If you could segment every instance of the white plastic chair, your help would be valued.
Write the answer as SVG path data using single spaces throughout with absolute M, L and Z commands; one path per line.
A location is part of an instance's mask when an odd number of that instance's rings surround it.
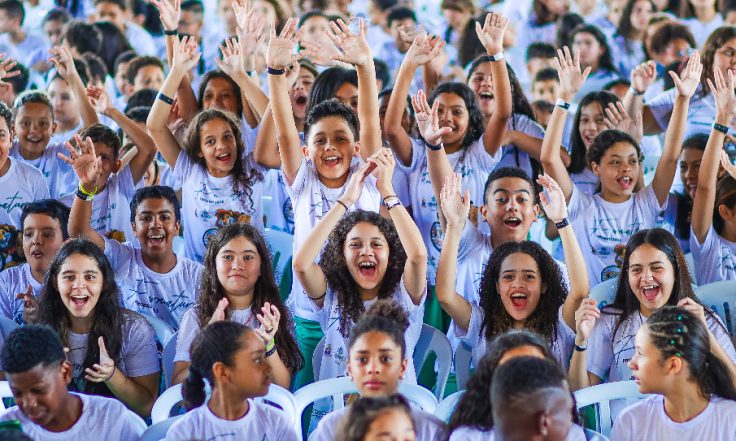
M 725 325 L 730 335 L 733 337 L 736 331 L 736 281 L 731 280 L 727 281 L 720 281 L 697 287 L 696 294 L 703 304 L 713 309 L 721 319 Z
M 322 337 L 315 348 L 312 356 L 313 372 L 314 377 L 315 381 L 319 378 L 319 374 L 321 369 L 321 365 L 324 355 L 325 337 Z
M 8 398 L 13 398 L 13 395 L 10 389 L 9 384 L 7 381 L 0 381 L 0 407 L 2 410 L 7 409 L 4 402 L 3 403 L 3 399 Z
M 585 434 L 588 441 L 609 441 L 609 438 L 597 432 L 590 429 L 584 428 Z M 143 441 L 145 440 L 140 440 Z
M 265 232 L 265 238 L 271 251 L 273 267 L 276 273 L 276 280 L 279 281 L 287 271 L 292 271 L 288 264 L 293 254 L 293 235 L 285 232 L 272 229 L 267 229 Z
M 167 389 L 171 387 L 173 382 L 174 363 L 174 359 L 176 352 L 176 347 L 178 332 L 177 330 L 171 337 L 164 347 L 161 360 L 165 386 Z
M 605 383 L 579 390 L 574 393 L 577 408 L 581 409 L 588 406 L 595 405 L 597 410 L 597 431 L 607 437 L 611 435 L 612 421 L 610 405 L 610 401 L 622 399 L 625 400 L 627 406 L 648 396 L 639 392 L 638 386 L 635 382 L 631 381 L 625 381 Z
M 0 317 L 0 332 L 2 335 L 3 341 L 7 340 L 10 333 L 19 326 L 15 321 L 6 317 Z M 0 345 L 0 349 L 2 348 Z
M 455 351 L 454 358 L 454 363 L 457 387 L 458 390 L 462 390 L 466 389 L 467 383 L 470 377 L 470 369 L 472 361 L 472 348 L 464 342 L 460 342 Z
M 692 252 L 685 254 L 685 260 L 690 274 L 692 278 L 693 283 L 698 286 L 698 282 L 696 277 L 695 268 L 694 258 Z
M 452 347 L 446 335 L 438 330 L 426 324 L 422 324 L 422 328 L 414 350 L 413 358 L 414 366 L 417 376 L 431 353 L 436 353 L 438 368 L 437 377 L 434 394 L 438 401 L 442 399 L 452 363 Z
M 172 327 L 162 320 L 160 318 L 146 314 L 142 315 L 148 320 L 149 324 L 153 327 L 158 341 L 161 345 L 161 347 L 165 347 L 168 342 L 174 334 L 175 332 Z
M 358 389 L 349 377 L 339 377 L 316 382 L 305 386 L 296 391 L 294 398 L 296 403 L 294 417 L 296 433 L 302 433 L 302 429 L 301 418 L 304 411 L 309 405 L 320 399 L 327 398 L 332 398 L 333 410 L 344 408 L 344 394 L 358 393 Z M 424 387 L 412 384 L 400 383 L 398 392 L 404 396 L 407 400 L 413 403 L 426 412 L 431 413 L 435 411 L 438 403 L 433 393 Z
M 617 288 L 618 278 L 614 278 L 605 281 L 597 285 L 590 290 L 590 297 L 596 300 L 598 308 L 602 308 L 604 306 L 613 302 Z
M 145 432 L 141 436 L 140 441 L 160 441 L 165 439 L 168 430 L 173 424 L 184 415 L 179 415 L 154 424 L 147 428 Z
M 155 424 L 163 421 L 169 419 L 171 411 L 183 399 L 182 394 L 182 385 L 178 384 L 171 387 L 161 394 L 155 402 L 151 412 L 151 420 Z M 268 394 L 263 397 L 259 397 L 254 400 L 265 403 L 281 409 L 290 422 L 294 421 L 296 403 L 293 395 L 287 390 L 275 384 L 271 384 Z
M 459 401 L 466 391 L 465 390 L 461 390 L 452 394 L 445 398 L 440 402 L 435 410 L 434 415 L 441 419 L 446 423 L 448 423 Z

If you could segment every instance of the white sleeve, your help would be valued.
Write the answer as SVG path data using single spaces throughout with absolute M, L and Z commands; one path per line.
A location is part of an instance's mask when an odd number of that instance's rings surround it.
M 120 426 L 119 439 L 121 441 L 138 441 L 147 428 L 147 426 L 143 419 L 128 409 L 124 409 Z M 121 415 L 112 415 L 110 416 L 117 419 Z
M 125 361 L 125 372 L 128 377 L 138 377 L 160 372 L 160 368 L 159 363 L 154 330 L 145 318 L 137 314 L 136 316 L 129 318 L 130 329 L 127 335 L 127 341 L 122 342 L 125 352 L 121 354 Z
M 311 168 L 306 158 L 303 158 L 296 175 L 291 185 L 288 184 L 288 180 L 284 173 L 282 168 L 281 172 L 285 188 L 288 195 L 292 200 L 292 204 L 296 205 L 294 202 L 304 191 L 308 181 L 310 172 L 312 172 Z
M 698 240 L 691 226 L 689 243 L 695 266 L 694 270 L 696 275 L 696 279 L 702 284 L 706 284 L 720 279 L 720 275 L 718 269 L 718 265 L 721 260 L 719 259 L 721 248 L 718 235 L 712 225 L 707 232 L 702 245 Z
M 577 185 L 573 184 L 572 192 L 568 206 L 568 216 L 571 222 L 575 220 L 579 216 L 591 215 L 590 211 L 593 203 L 593 196 L 585 193 L 578 188 Z
M 482 310 L 478 305 L 471 303 L 471 316 L 469 321 L 468 330 L 462 330 L 453 320 L 453 324 L 455 331 L 455 335 L 465 343 L 474 348 L 481 341 L 480 332 L 482 324 L 484 318 L 484 314 Z
M 660 128 L 667 128 L 669 123 L 674 104 L 674 99 L 676 91 L 674 88 L 667 91 L 663 92 L 646 103 L 648 107 Z
M 597 376 L 602 379 L 605 379 L 610 371 L 613 360 L 613 339 L 607 323 L 601 317 L 596 322 L 589 337 L 588 342 L 587 371 Z
M 192 172 L 193 167 L 196 165 L 189 156 L 184 150 L 180 150 L 175 164 L 171 170 L 172 174 L 179 182 L 184 183 L 186 179 Z
M 137 183 L 133 182 L 132 172 L 129 166 L 126 166 L 115 175 L 118 180 L 118 187 L 120 191 L 128 200 L 132 199 L 136 191 L 136 184 Z M 143 181 L 143 176 L 140 177 L 139 182 Z
M 191 362 L 190 353 L 190 349 L 194 339 L 198 335 L 200 328 L 195 308 L 192 308 L 184 313 L 177 336 L 176 346 L 176 350 L 173 362 Z
M 411 157 L 411 163 L 405 166 L 397 157 L 396 164 L 396 168 L 401 170 L 408 175 L 414 172 L 420 167 L 423 162 L 426 155 L 425 148 L 423 140 L 414 138 L 410 138 L 411 148 L 412 148 Z
M 126 269 L 127 269 L 133 260 L 135 252 L 132 246 L 128 243 L 122 244 L 116 240 L 110 239 L 103 235 L 102 236 L 104 243 L 104 253 L 110 262 L 116 277 L 121 277 L 121 275 L 127 273 Z
M 499 147 L 494 155 L 490 155 L 485 149 L 484 144 L 485 132 L 478 140 L 467 147 L 469 156 L 471 153 L 476 159 L 475 165 L 481 170 L 485 172 L 490 173 L 502 159 L 503 150 L 499 145 Z
M 611 440 L 622 441 L 636 441 L 636 438 L 632 432 L 636 431 L 637 428 L 634 416 L 634 410 L 630 407 L 623 410 L 619 416 L 615 418 L 610 438 Z
M 31 174 L 31 184 L 33 188 L 34 194 L 34 200 L 36 201 L 50 198 L 50 194 L 48 185 L 41 172 Z
M 714 313 L 711 315 L 706 314 L 706 321 L 709 329 L 713 334 L 715 336 L 716 340 L 732 362 L 736 363 L 736 350 L 733 341 L 728 333 L 726 328 L 720 317 Z

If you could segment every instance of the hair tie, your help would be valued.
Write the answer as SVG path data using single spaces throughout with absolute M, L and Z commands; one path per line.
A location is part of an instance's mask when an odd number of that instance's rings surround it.
M 675 355 L 681 358 L 683 357 L 682 353 L 680 352 L 676 352 Z

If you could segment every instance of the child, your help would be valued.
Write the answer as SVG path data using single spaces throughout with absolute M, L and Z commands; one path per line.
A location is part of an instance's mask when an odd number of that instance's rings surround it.
M 208 323 L 224 320 L 230 320 L 253 327 L 267 349 L 265 361 L 271 368 L 271 377 L 275 383 L 285 388 L 289 387 L 292 374 L 300 368 L 303 362 L 291 332 L 292 327 L 290 314 L 281 301 L 278 288 L 275 284 L 271 257 L 263 236 L 252 226 L 240 223 L 235 223 L 222 228 L 211 238 L 208 248 L 196 306 L 188 310 L 182 319 L 174 359 L 174 384 L 184 380 L 191 361 L 190 348 L 194 339 Z
M 417 25 L 417 18 L 415 12 L 410 8 L 401 6 L 397 6 L 390 9 L 387 16 L 387 25 L 390 31 L 390 34 L 393 39 L 384 43 L 383 47 L 376 53 L 376 57 L 384 61 L 388 66 L 392 74 L 396 74 L 411 44 L 406 42 L 402 37 L 400 30 L 403 27 L 414 29 Z
M 619 271 L 620 254 L 625 254 L 623 245 L 637 230 L 654 227 L 658 213 L 665 207 L 679 156 L 689 100 L 698 86 L 702 67 L 698 53 L 691 57 L 681 79 L 676 73 L 671 74 L 676 83 L 679 96 L 664 144 L 664 151 L 660 159 L 652 183 L 639 192 L 636 187 L 643 178 L 641 171 L 641 150 L 637 142 L 628 134 L 620 130 L 606 130 L 595 137 L 586 155 L 587 162 L 595 175 L 600 178 L 600 192 L 593 195 L 583 193 L 572 180 L 557 152 L 562 135 L 562 127 L 569 101 L 581 87 L 591 69 L 581 70 L 579 53 L 573 58 L 566 47 L 563 55 L 561 50 L 557 68 L 560 79 L 560 103 L 556 106 L 543 143 L 542 163 L 545 169 L 559 184 L 569 205 L 570 218 L 585 254 L 590 283 L 594 286 L 617 275 Z
M 145 88 L 149 88 L 157 90 L 161 89 L 161 87 L 165 79 L 164 66 L 159 58 L 151 56 L 139 56 L 132 59 L 127 63 L 126 70 L 126 75 L 128 84 L 132 85 L 132 93 Z
M 114 396 L 139 415 L 148 416 L 156 398 L 160 372 L 154 331 L 143 316 L 122 308 L 119 303 L 119 294 L 112 269 L 102 250 L 92 243 L 81 239 L 74 239 L 65 243 L 51 263 L 39 302 L 37 322 L 51 326 L 60 336 L 65 346 L 69 348 L 68 356 L 73 368 L 69 373 L 73 390 L 95 395 Z
M 30 56 L 35 49 L 46 46 L 44 40 L 40 37 L 36 35 L 30 34 L 24 31 L 23 25 L 25 14 L 23 3 L 19 0 L 7 0 L 0 3 L 0 45 L 10 58 L 14 59 L 25 66 L 30 66 L 29 61 L 31 61 Z
M 546 68 L 539 71 L 534 77 L 532 85 L 532 100 L 542 100 L 550 103 L 554 103 L 558 95 L 559 81 L 556 70 L 553 68 Z
M 151 35 L 141 26 L 127 19 L 128 15 L 128 8 L 125 1 L 121 0 L 94 0 L 94 7 L 95 10 L 94 17 L 96 21 L 108 21 L 115 25 L 125 36 L 126 38 L 139 55 L 156 56 L 158 51 Z
M 29 325 L 14 330 L 5 341 L 0 360 L 16 404 L 0 415 L 0 421 L 19 421 L 24 433 L 35 439 L 75 440 L 84 439 L 95 433 L 105 433 L 105 439 L 113 441 L 137 441 L 146 428 L 146 423 L 138 416 L 129 410 L 118 400 L 91 395 L 68 392 L 67 387 L 72 379 L 72 365 L 57 334 L 47 326 Z
M 33 315 L 36 311 L 37 305 L 36 298 L 40 296 L 46 273 L 54 257 L 68 237 L 67 226 L 69 215 L 69 209 L 58 201 L 50 199 L 46 199 L 30 203 L 24 206 L 21 215 L 21 229 L 23 252 L 27 262 L 10 268 L 0 273 L 0 310 L 3 316 L 13 320 L 20 324 L 26 322 L 26 314 Z M 26 309 L 26 303 L 30 308 Z
M 736 438 L 736 390 L 728 368 L 712 353 L 709 332 L 703 316 L 683 308 L 667 306 L 654 313 L 636 335 L 636 355 L 628 362 L 641 393 L 656 394 L 625 409 L 614 423 L 611 438 L 624 441 L 631 440 L 649 441 L 667 439 L 731 440 Z
M 464 247 L 464 255 L 458 255 L 460 241 L 469 210 L 469 191 L 462 195 L 460 187 L 461 177 L 457 174 L 446 180 L 441 196 L 444 216 L 446 220 L 446 235 L 437 276 L 437 296 L 439 303 L 454 321 L 453 332 L 473 349 L 474 360 L 480 360 L 489 342 L 496 335 L 511 329 L 529 328 L 541 334 L 548 340 L 555 359 L 565 367 L 572 351 L 574 315 L 581 301 L 588 296 L 588 281 L 583 271 L 570 272 L 569 293 L 556 262 L 535 242 L 507 242 L 491 250 L 489 241 L 473 237 L 464 239 L 480 246 Z M 541 197 L 545 213 L 558 228 L 562 239 L 567 264 L 573 268 L 584 268 L 585 262 L 573 230 L 567 221 L 567 212 L 561 188 L 544 174 L 536 181 L 545 188 L 547 194 Z M 471 260 L 482 265 L 489 255 L 478 291 L 457 290 L 459 280 L 472 287 L 475 274 L 467 270 L 471 267 L 464 261 Z M 511 193 L 508 189 L 499 188 L 491 196 L 501 203 L 508 198 L 514 198 L 520 206 L 530 196 L 526 190 Z M 516 214 L 507 212 L 508 224 Z M 457 277 L 459 263 L 465 271 Z
M 649 317 L 664 306 L 680 306 L 694 312 L 706 322 L 711 343 L 711 352 L 731 371 L 735 371 L 736 349 L 721 320 L 709 309 L 705 310 L 695 296 L 691 284 L 691 278 L 683 255 L 674 236 L 662 229 L 653 229 L 637 232 L 629 241 L 613 302 L 598 312 L 593 299 L 585 300 L 576 313 L 576 349 L 571 360 L 569 376 L 571 388 L 575 390 L 599 384 L 606 378 L 608 382 L 622 381 L 634 379 L 628 362 L 636 353 L 634 338 L 637 332 Z M 614 401 L 611 405 L 614 420 L 624 406 L 620 401 Z
M 185 256 L 197 262 L 204 260 L 207 243 L 220 227 L 235 222 L 250 223 L 260 229 L 263 221 L 262 195 L 264 190 L 263 169 L 254 162 L 251 154 L 246 153 L 241 136 L 241 127 L 234 115 L 215 108 L 203 110 L 191 121 L 182 146 L 165 125 L 176 88 L 183 77 L 197 62 L 199 56 L 195 41 L 190 38 L 185 38 L 175 45 L 172 68 L 151 110 L 147 123 L 147 127 L 159 150 L 177 178 L 182 181 L 182 207 L 184 212 Z
M 370 307 L 352 329 L 347 349 L 349 354 L 347 362 L 348 374 L 357 387 L 362 397 L 386 397 L 397 393 L 399 384 L 406 374 L 407 360 L 410 356 L 406 351 L 406 344 L 404 334 L 409 326 L 409 317 L 400 305 L 391 300 L 383 299 L 377 301 Z M 446 439 L 444 423 L 436 417 L 418 409 L 411 409 L 411 415 L 415 422 L 415 427 L 418 439 L 429 441 Z M 349 406 L 329 413 L 322 418 L 314 432 L 310 436 L 311 441 L 331 441 L 335 439 L 339 423 L 350 410 Z
M 694 198 L 691 217 L 692 231 L 690 238 L 690 249 L 694 256 L 696 278 L 701 285 L 723 280 L 736 280 L 736 255 L 734 251 L 736 239 L 733 213 L 736 172 L 723 148 L 726 134 L 718 127 L 725 128 L 726 132 L 735 114 L 736 98 L 733 91 L 728 89 L 736 83 L 733 72 L 729 71 L 727 83 L 720 70 L 714 70 L 715 84 L 708 80 L 711 92 L 716 103 L 716 119 L 700 163 L 703 173 L 699 173 L 697 179 L 697 191 Z M 719 159 L 729 175 L 718 181 Z
M 166 441 L 234 437 L 239 439 L 258 440 L 295 441 L 299 438 L 282 412 L 267 404 L 252 399 L 266 395 L 271 383 L 271 372 L 261 334 L 241 324 L 230 321 L 218 321 L 205 327 L 193 341 L 191 351 L 192 364 L 182 392 L 186 406 L 190 411 L 170 427 L 166 435 Z M 212 390 L 210 398 L 206 400 L 205 379 Z
M 534 42 L 527 47 L 526 54 L 526 68 L 529 78 L 534 79 L 540 71 L 554 67 L 553 61 L 556 55 L 556 49 L 552 44 L 541 42 Z
M 588 93 L 602 89 L 602 86 L 619 77 L 616 67 L 613 63 L 612 52 L 605 35 L 597 28 L 591 25 L 581 24 L 572 31 L 571 37 L 573 42 L 572 49 L 575 53 L 580 53 L 580 65 L 590 69 L 590 76 L 589 81 L 577 91 L 573 101 L 578 102 Z
M 42 21 L 43 32 L 46 37 L 46 45 L 39 47 L 33 48 L 28 55 L 28 67 L 40 73 L 46 73 L 52 67 L 48 60 L 49 56 L 48 49 L 62 44 L 62 37 L 65 25 L 71 20 L 71 17 L 65 9 L 57 8 L 53 8 L 47 12 Z
M 687 26 L 692 33 L 695 39 L 696 47 L 703 47 L 707 38 L 718 28 L 725 25 L 723 13 L 723 6 L 717 0 L 712 0 L 705 2 L 695 2 L 687 0 L 680 3 L 678 14 L 683 23 Z
M 415 441 L 418 437 L 412 417 L 412 410 L 407 400 L 400 395 L 396 394 L 386 397 L 366 397 L 358 399 L 351 407 L 351 412 L 343 419 L 334 441 L 371 441 L 385 439 L 400 441 Z
M 633 69 L 645 60 L 644 47 L 644 37 L 646 29 L 649 25 L 652 14 L 656 11 L 656 7 L 651 0 L 628 0 L 623 10 L 616 35 L 613 41 L 614 51 L 614 58 L 617 64 L 618 70 L 624 78 L 628 78 Z

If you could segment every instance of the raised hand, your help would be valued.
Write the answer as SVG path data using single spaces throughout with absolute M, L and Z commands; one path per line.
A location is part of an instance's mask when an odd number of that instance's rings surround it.
M 172 64 L 171 70 L 176 70 L 182 73 L 189 73 L 198 63 L 201 56 L 197 42 L 194 37 L 185 36 L 181 41 L 175 40 L 173 45 Z
M 262 339 L 265 346 L 268 346 L 274 339 L 276 333 L 277 333 L 280 320 L 280 313 L 277 307 L 266 301 L 261 309 L 262 314 L 257 314 L 255 318 L 260 322 L 261 326 L 255 329 L 257 335 Z
M 648 88 L 656 79 L 657 75 L 655 62 L 650 60 L 639 65 L 631 71 L 630 78 L 631 86 L 637 94 L 643 94 Z
M 393 190 L 393 185 L 392 181 L 395 164 L 395 159 L 392 150 L 384 147 L 374 154 L 370 159 L 372 161 L 376 164 L 376 168 L 373 173 L 377 180 L 376 185 L 380 194 L 386 196 L 395 194 Z
M 57 46 L 50 49 L 49 52 L 51 56 L 49 60 L 62 78 L 69 81 L 70 76 L 78 74 L 71 54 L 67 48 L 63 46 Z
M 6 53 L 0 53 L 0 85 L 8 84 L 3 80 L 10 78 L 20 75 L 21 71 L 17 69 L 13 70 L 13 69 L 17 64 L 17 62 L 11 58 L 7 57 Z
M 412 105 L 414 109 L 416 122 L 421 135 L 428 144 L 435 145 L 441 144 L 442 137 L 448 134 L 453 130 L 449 127 L 439 128 L 439 120 L 438 111 L 439 101 L 435 100 L 431 109 L 428 103 L 424 91 L 420 90 L 415 97 L 412 97 Z
M 181 0 L 151 0 L 150 3 L 154 5 L 159 11 L 159 18 L 164 26 L 164 30 L 172 31 L 177 30 L 181 16 Z
M 462 177 L 459 173 L 454 173 L 450 176 L 445 177 L 445 181 L 440 194 L 441 208 L 446 220 L 448 226 L 463 226 L 470 212 L 470 196 L 469 189 L 466 189 L 464 195 L 462 192 Z
M 576 340 L 581 339 L 587 341 L 594 326 L 596 319 L 600 318 L 600 310 L 597 308 L 595 299 L 589 298 L 585 298 L 581 303 L 575 313 L 576 331 Z
M 701 80 L 701 77 L 703 66 L 700 60 L 700 54 L 697 50 L 690 57 L 686 66 L 680 76 L 673 71 L 669 71 L 669 74 L 672 78 L 679 96 L 690 98 L 694 95 Z
M 298 22 L 293 18 L 289 18 L 278 36 L 276 35 L 275 24 L 272 23 L 270 31 L 270 40 L 266 55 L 266 62 L 268 66 L 274 69 L 283 69 L 302 58 L 303 54 L 294 54 L 293 50 L 299 40 L 296 28 Z
M 225 44 L 219 46 L 222 53 L 222 59 L 216 59 L 216 62 L 219 68 L 225 73 L 232 78 L 243 75 L 245 75 L 245 72 L 241 50 L 240 46 L 235 38 L 225 39 Z
M 92 368 L 85 369 L 85 378 L 89 381 L 100 383 L 108 381 L 111 379 L 115 372 L 115 367 L 114 360 L 109 355 L 105 346 L 104 339 L 101 335 L 98 339 L 100 354 L 98 364 L 94 364 Z
M 580 64 L 580 55 L 578 50 L 573 58 L 568 47 L 566 45 L 563 50 L 558 48 L 558 57 L 554 59 L 554 64 L 557 71 L 560 82 L 560 94 L 563 100 L 569 101 L 580 90 L 591 71 L 590 65 L 583 71 Z
M 732 71 L 728 70 L 728 80 L 724 79 L 723 75 L 719 68 L 714 67 L 714 78 L 715 84 L 708 78 L 706 80 L 714 99 L 716 106 L 716 120 L 730 123 L 736 109 L 736 96 L 734 93 L 734 87 L 736 87 L 736 80 Z
M 301 67 L 300 63 L 294 63 L 286 68 L 286 73 L 287 82 L 289 89 L 293 88 L 297 81 L 300 73 Z
M 223 297 L 219 302 L 213 314 L 208 323 L 211 324 L 215 322 L 222 321 L 226 319 L 226 312 L 229 302 L 227 298 Z
M 543 187 L 545 191 L 539 194 L 542 207 L 548 219 L 556 223 L 560 222 L 568 216 L 568 212 L 564 194 L 558 183 L 547 174 L 543 174 L 538 177 L 537 182 Z
M 76 147 L 68 141 L 64 144 L 70 155 L 68 157 L 61 153 L 57 154 L 60 159 L 72 166 L 84 189 L 88 191 L 96 191 L 98 181 L 102 172 L 101 158 L 97 157 L 95 152 L 94 145 L 90 137 L 85 138 L 84 141 L 78 134 L 74 134 L 74 139 Z
M 608 129 L 616 129 L 628 133 L 634 138 L 637 143 L 640 143 L 643 136 L 643 121 L 641 111 L 637 112 L 637 117 L 633 118 L 630 116 L 623 105 L 620 101 L 615 104 L 613 103 L 609 103 L 607 108 L 605 108 L 606 117 L 604 119 L 604 123 Z
M 488 13 L 485 18 L 485 21 L 483 26 L 478 22 L 475 23 L 475 30 L 479 40 L 486 50 L 488 55 L 495 55 L 503 51 L 504 32 L 508 24 L 508 19 L 499 13 Z
M 366 38 L 366 31 L 367 25 L 363 19 L 358 19 L 358 33 L 353 33 L 341 18 L 336 21 L 330 21 L 330 25 L 331 31 L 324 32 L 342 53 L 333 55 L 331 59 L 357 66 L 366 66 L 372 59 L 371 50 Z
M 415 40 L 417 36 L 422 35 L 427 35 L 425 28 L 421 25 L 416 26 L 408 24 L 398 25 L 397 29 L 400 37 L 403 42 L 410 44 Z
M 262 16 L 255 14 L 250 6 L 250 2 L 242 2 L 242 0 L 237 0 L 234 5 L 238 25 L 236 29 L 236 33 L 242 54 L 245 70 L 255 70 L 255 57 L 262 45 L 264 44 L 266 35 L 262 32 L 265 26 L 265 20 Z
M 105 89 L 94 86 L 88 86 L 85 91 L 87 96 L 90 103 L 94 108 L 96 112 L 102 114 L 107 115 L 114 107 L 114 106 Z
M 315 41 L 301 41 L 300 43 L 303 49 L 304 53 L 314 64 L 329 67 L 342 67 L 352 69 L 352 65 L 337 60 L 335 57 L 342 55 L 339 49 L 332 42 L 322 43 Z
M 365 180 L 377 166 L 375 162 L 368 160 L 362 167 L 352 174 L 345 190 L 342 196 L 338 200 L 348 207 L 352 206 L 358 199 L 362 191 Z
M 730 176 L 736 179 L 736 166 L 733 165 L 727 153 L 722 150 L 721 153 L 721 162 L 720 160 L 721 165 Z
M 23 300 L 24 304 L 23 315 L 23 321 L 27 324 L 31 324 L 36 322 L 37 315 L 38 311 L 38 301 L 33 294 L 32 288 L 29 284 L 25 293 L 20 293 L 16 294 L 16 299 Z
M 708 326 L 705 315 L 704 307 L 700 304 L 691 298 L 682 298 L 677 304 L 677 306 L 682 308 L 696 316 L 705 326 Z
M 419 32 L 413 41 L 405 56 L 405 58 L 413 62 L 417 66 L 421 66 L 437 58 L 445 44 L 444 40 L 442 38 L 433 35 L 429 36 L 424 32 Z

